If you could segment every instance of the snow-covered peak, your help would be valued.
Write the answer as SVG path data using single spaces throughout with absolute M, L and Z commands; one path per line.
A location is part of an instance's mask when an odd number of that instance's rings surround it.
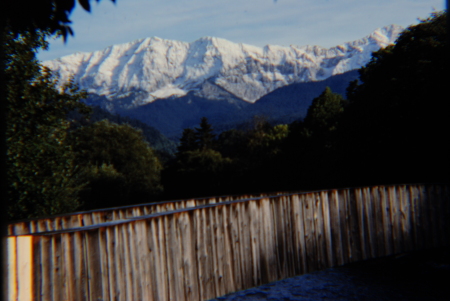
M 278 88 L 292 83 L 322 80 L 333 75 L 360 68 L 370 60 L 371 53 L 394 42 L 403 28 L 396 25 L 390 25 L 376 30 L 367 37 L 330 48 L 325 48 L 318 46 L 291 46 L 287 47 L 272 45 L 261 47 L 237 43 L 214 37 L 204 37 L 190 43 L 163 39 L 156 37 L 146 38 L 119 45 L 113 45 L 102 50 L 89 53 L 77 53 L 44 63 L 64 81 L 71 76 L 80 87 L 90 93 L 104 96 L 112 102 L 118 99 L 128 98 L 126 103 L 121 102 L 120 106 L 133 107 L 150 102 L 156 99 L 181 96 L 191 91 L 201 89 L 202 85 L 207 81 L 220 87 L 239 98 L 252 103 L 266 94 Z

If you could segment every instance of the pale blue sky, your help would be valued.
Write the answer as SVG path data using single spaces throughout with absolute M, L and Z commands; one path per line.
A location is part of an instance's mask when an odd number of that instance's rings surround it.
M 71 15 L 75 37 L 70 37 L 65 45 L 60 39 L 51 42 L 50 50 L 39 54 L 41 60 L 53 59 L 79 51 L 88 52 L 102 49 L 111 45 L 129 42 L 141 38 L 156 36 L 161 38 L 192 42 L 203 36 L 213 36 L 239 43 L 244 43 L 262 47 L 267 44 L 288 46 L 293 45 L 317 45 L 329 47 L 364 37 L 376 29 L 391 24 L 397 24 L 405 27 L 418 23 L 418 18 L 427 18 L 434 9 L 439 11 L 445 8 L 445 0 L 231 0 L 116 0 L 116 5 L 108 0 L 103 0 L 98 3 L 92 1 L 92 13 L 87 13 L 78 6 Z

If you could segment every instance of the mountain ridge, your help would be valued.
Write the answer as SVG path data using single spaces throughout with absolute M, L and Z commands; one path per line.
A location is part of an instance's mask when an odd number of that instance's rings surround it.
M 152 102 L 158 99 L 184 96 L 193 91 L 200 93 L 205 82 L 213 83 L 234 97 L 252 103 L 276 89 L 293 83 L 323 80 L 331 76 L 359 68 L 369 61 L 372 52 L 393 43 L 403 28 L 396 25 L 390 25 L 376 30 L 364 38 L 329 48 L 317 46 L 287 46 L 267 45 L 263 47 L 234 43 L 224 39 L 213 37 L 204 37 L 190 43 L 163 39 L 155 37 L 136 40 L 132 42 L 108 47 L 102 50 L 89 53 L 78 53 L 42 63 L 48 67 L 64 82 L 72 75 L 78 85 L 89 93 L 106 97 L 102 106 L 110 110 L 135 108 Z M 214 94 L 207 94 L 208 98 L 214 99 Z
M 356 70 L 369 62 L 372 52 L 393 43 L 404 28 L 396 25 L 390 25 L 376 30 L 366 37 L 329 48 L 317 46 L 286 46 L 268 45 L 261 47 L 236 43 L 216 37 L 204 37 L 190 43 L 163 39 L 155 37 L 136 40 L 125 44 L 113 45 L 102 50 L 88 53 L 78 53 L 42 63 L 53 71 L 62 84 L 72 76 L 75 83 L 88 92 L 89 96 L 85 101 L 89 105 L 98 106 L 110 112 L 138 119 L 157 129 L 167 136 L 176 139 L 184 128 L 195 126 L 202 117 L 207 117 L 216 128 L 225 128 L 234 123 L 240 123 L 255 115 L 263 115 L 277 122 L 287 123 L 304 117 L 312 100 L 320 94 L 327 84 L 336 92 L 343 94 L 349 82 L 357 78 Z

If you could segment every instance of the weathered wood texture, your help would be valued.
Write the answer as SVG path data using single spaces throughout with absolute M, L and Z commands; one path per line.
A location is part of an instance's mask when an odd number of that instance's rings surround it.
M 223 196 L 204 198 L 183 200 L 169 201 L 128 206 L 95 210 L 66 214 L 45 218 L 26 220 L 8 224 L 8 235 L 21 235 L 70 229 L 114 221 L 132 218 L 159 212 L 165 212 L 180 209 L 235 200 L 246 199 L 260 197 L 261 195 L 251 194 L 253 195 L 243 195 Z
M 105 225 L 31 235 L 32 239 L 33 293 L 35 300 L 206 300 L 229 293 L 300 274 L 360 260 L 403 252 L 446 245 L 449 240 L 449 188 L 442 185 L 397 185 L 323 191 L 281 195 L 218 203 L 168 212 L 162 212 Z M 10 282 L 21 288 L 21 278 Z

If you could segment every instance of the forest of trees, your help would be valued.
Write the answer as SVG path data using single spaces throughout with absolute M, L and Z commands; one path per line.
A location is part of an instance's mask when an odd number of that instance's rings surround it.
M 9 125 L 7 130 L 8 156 L 8 182 L 10 201 L 8 212 L 11 219 L 28 218 L 77 210 L 117 206 L 168 199 L 242 193 L 329 188 L 348 186 L 414 182 L 448 182 L 448 158 L 449 148 L 446 142 L 446 72 L 449 66 L 449 44 L 446 31 L 446 13 L 440 12 L 405 30 L 394 44 L 375 52 L 370 62 L 359 70 L 359 80 L 351 83 L 345 96 L 334 93 L 328 87 L 313 101 L 305 118 L 290 124 L 271 125 L 264 117 L 258 116 L 236 128 L 219 133 L 214 130 L 206 118 L 200 119 L 198 127 L 185 129 L 175 154 L 156 152 L 151 148 L 142 131 L 137 129 L 132 121 L 121 122 L 108 118 L 95 118 L 90 108 L 82 104 L 83 92 L 78 92 L 75 85 L 68 83 L 61 91 L 50 71 L 40 66 L 35 56 L 37 49 L 46 46 L 47 32 L 26 33 L 7 39 L 7 89 Z M 81 118 L 68 118 L 76 110 Z
M 183 183 L 182 193 L 189 195 L 235 193 L 246 192 L 313 189 L 363 185 L 416 182 L 448 182 L 449 148 L 446 137 L 447 129 L 446 90 L 447 72 L 449 65 L 449 46 L 446 31 L 446 13 L 434 13 L 431 17 L 405 30 L 394 44 L 375 52 L 370 62 L 359 70 L 360 78 L 348 86 L 346 98 L 326 88 L 321 95 L 315 98 L 303 120 L 287 125 L 270 125 L 261 118 L 255 119 L 250 126 L 242 130 L 235 129 L 221 133 L 209 143 L 211 151 L 203 157 L 197 153 L 196 161 L 200 162 L 208 156 L 209 166 L 221 166 L 206 172 L 202 164 L 192 164 L 190 168 L 185 168 L 192 160 L 192 152 L 186 152 L 186 145 L 198 145 L 199 129 L 185 130 L 177 156 L 163 180 L 168 183 Z M 207 180 L 215 181 L 213 192 L 201 188 L 201 183 L 208 184 Z M 170 192 L 175 191 L 175 187 L 171 187 Z

